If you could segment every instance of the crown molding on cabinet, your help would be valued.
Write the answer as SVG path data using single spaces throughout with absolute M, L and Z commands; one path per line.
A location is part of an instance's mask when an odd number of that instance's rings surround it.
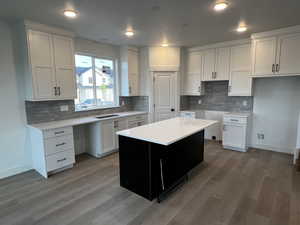
M 264 32 L 256 33 L 255 33 L 251 35 L 251 39 L 256 39 L 268 37 L 282 35 L 292 33 L 299 33 L 300 31 L 300 25 L 295 25 L 297 26 L 293 26 L 285 28 L 278 29 Z
M 44 32 L 59 35 L 70 37 L 75 37 L 75 36 L 74 32 L 69 31 L 64 29 L 50 26 L 42 24 L 28 20 L 24 20 L 24 24 L 26 29 L 30 29 L 42 32 Z
M 229 47 L 237 45 L 248 44 L 251 42 L 251 39 L 247 38 L 249 39 L 243 39 L 231 41 L 217 43 L 208 45 L 201 46 L 189 48 L 187 48 L 188 53 L 189 52 L 194 52 L 203 50 L 208 49 L 216 48 Z

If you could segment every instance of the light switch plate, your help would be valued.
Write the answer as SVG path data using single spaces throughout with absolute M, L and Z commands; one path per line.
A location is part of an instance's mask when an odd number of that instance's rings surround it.
M 60 105 L 60 110 L 61 112 L 65 111 L 69 111 L 69 109 L 68 105 L 62 105 L 61 107 Z

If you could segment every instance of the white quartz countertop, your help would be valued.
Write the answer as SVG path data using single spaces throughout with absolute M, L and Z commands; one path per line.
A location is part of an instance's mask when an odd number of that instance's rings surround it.
M 91 123 L 107 120 L 117 119 L 120 118 L 133 116 L 147 114 L 148 112 L 135 111 L 131 111 L 129 112 L 120 112 L 108 114 L 104 114 L 91 116 L 87 117 L 82 117 L 64 120 L 55 121 L 43 123 L 33 124 L 27 125 L 29 126 L 37 129 L 44 130 L 60 128 L 65 127 Z M 104 116 L 107 115 L 117 115 L 117 116 L 105 118 L 98 119 L 97 116 Z
M 208 127 L 218 123 L 218 121 L 210 120 L 197 119 L 189 118 L 178 117 L 154 123 L 130 129 L 117 132 L 118 135 L 124 136 L 132 138 L 150 142 L 165 145 L 169 145 L 198 132 Z

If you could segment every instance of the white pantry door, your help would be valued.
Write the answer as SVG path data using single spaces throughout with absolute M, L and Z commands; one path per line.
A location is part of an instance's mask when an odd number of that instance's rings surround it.
M 154 119 L 155 121 L 159 121 L 169 119 L 175 117 L 177 112 L 176 111 L 176 83 L 175 74 L 171 72 L 159 72 L 154 74 L 154 114 L 155 118 Z

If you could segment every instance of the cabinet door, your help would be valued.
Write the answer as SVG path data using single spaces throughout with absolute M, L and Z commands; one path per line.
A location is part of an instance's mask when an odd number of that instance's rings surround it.
M 128 49 L 128 74 L 129 84 L 128 91 L 130 96 L 137 96 L 139 92 L 139 78 L 138 80 L 139 75 L 138 56 L 138 52 Z
M 215 71 L 216 73 L 214 81 L 215 80 L 229 80 L 230 58 L 230 48 L 220 48 L 216 49 L 216 60 Z
M 101 133 L 102 147 L 102 151 L 103 153 L 111 151 L 115 149 L 116 149 L 115 140 L 115 134 L 114 121 L 105 121 L 101 123 Z
M 201 87 L 202 61 L 202 56 L 201 52 L 189 52 L 187 56 L 187 63 L 186 74 L 184 82 L 184 94 L 187 95 L 195 95 L 199 96 L 201 93 Z
M 54 54 L 55 63 L 56 71 L 55 69 L 57 87 L 59 88 L 59 93 L 58 98 L 63 99 L 72 99 L 76 98 L 76 91 L 75 70 L 74 59 L 73 40 L 70 38 L 59 36 L 53 36 Z
M 252 94 L 252 77 L 250 76 L 251 70 L 251 47 L 250 43 L 245 45 L 241 45 L 232 47 L 231 49 L 230 72 L 229 90 L 228 95 L 231 96 L 251 96 Z
M 246 148 L 246 127 L 232 124 L 230 125 L 223 125 L 223 146 L 234 147 L 244 149 Z
M 277 57 L 277 64 L 278 64 L 276 73 L 286 75 L 292 74 L 290 75 L 300 74 L 300 65 L 299 61 L 300 57 L 300 33 L 296 33 L 298 34 L 294 34 L 282 36 L 278 38 Z
M 31 65 L 32 72 L 33 86 L 33 98 L 36 100 L 50 100 L 55 98 L 55 94 L 54 89 L 56 85 L 55 80 L 55 74 L 53 58 L 53 50 L 52 39 L 51 35 L 46 33 L 29 30 L 28 33 L 28 41 L 29 57 Z
M 253 41 L 253 49 L 252 72 L 253 76 L 257 76 L 272 75 L 273 73 L 273 65 L 275 64 L 276 48 L 276 38 L 271 37 L 273 38 L 268 38 L 258 39 Z
M 215 71 L 215 49 L 208 49 L 210 50 L 203 51 L 203 80 L 205 81 L 209 81 L 214 80 L 213 77 L 214 77 L 213 74 Z
M 201 52 L 189 52 L 187 56 L 187 73 L 196 73 L 200 74 L 202 71 L 202 56 Z

